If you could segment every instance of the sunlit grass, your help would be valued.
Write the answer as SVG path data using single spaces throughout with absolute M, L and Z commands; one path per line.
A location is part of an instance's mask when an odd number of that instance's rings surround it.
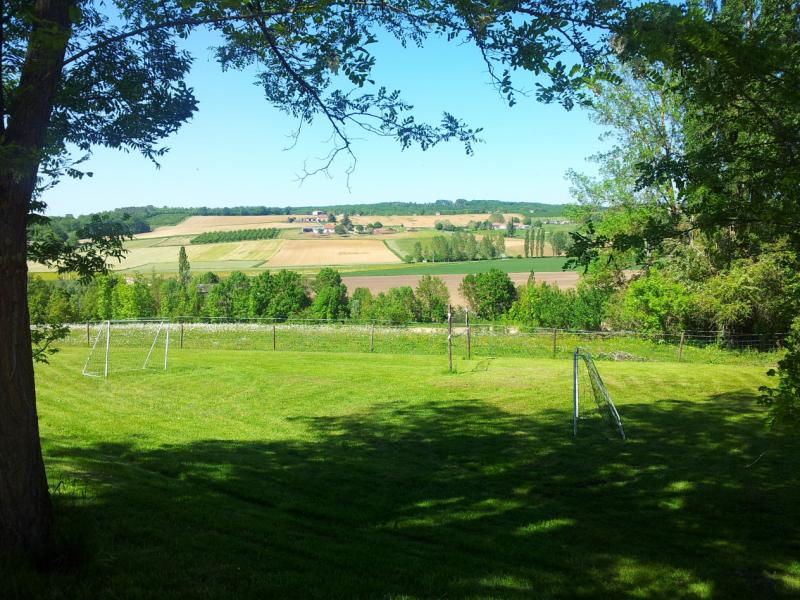
M 173 349 L 170 370 L 114 374 L 107 380 L 79 376 L 86 349 L 68 348 L 37 370 L 41 429 L 50 482 L 63 482 L 56 500 L 60 523 L 87 549 L 84 563 L 68 570 L 37 575 L 26 570 L 3 574 L 5 590 L 52 598 L 142 597 L 495 598 L 613 597 L 648 598 L 765 598 L 797 594 L 800 484 L 797 442 L 769 433 L 754 395 L 765 380 L 762 367 L 603 362 L 600 369 L 625 422 L 630 441 L 622 443 L 598 418 L 583 420 L 578 438 L 571 437 L 571 361 L 500 357 L 487 362 L 457 360 L 457 374 L 448 373 L 444 356 Z

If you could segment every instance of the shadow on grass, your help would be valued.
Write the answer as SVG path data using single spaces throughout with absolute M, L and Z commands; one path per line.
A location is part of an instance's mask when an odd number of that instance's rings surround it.
M 26 591 L 51 597 L 426 597 L 533 597 L 764 598 L 796 594 L 800 533 L 797 443 L 765 432 L 747 394 L 730 394 L 703 403 L 674 401 L 624 405 L 623 415 L 631 440 L 625 443 L 610 437 L 599 420 L 584 423 L 579 437 L 573 440 L 567 414 L 554 412 L 531 418 L 505 413 L 478 400 L 414 405 L 382 404 L 357 417 L 296 418 L 307 429 L 307 439 L 272 442 L 212 440 L 142 451 L 133 444 L 103 444 L 86 448 L 54 444 L 48 454 L 81 472 L 92 492 L 91 500 L 61 508 L 62 520 L 91 520 L 93 558 L 78 572 L 21 579 Z

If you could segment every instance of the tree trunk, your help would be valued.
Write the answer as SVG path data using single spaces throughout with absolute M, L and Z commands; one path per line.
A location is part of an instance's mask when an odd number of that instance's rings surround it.
M 52 511 L 40 445 L 27 297 L 27 250 L 26 225 L 35 188 L 38 169 L 57 92 L 67 43 L 70 33 L 69 9 L 74 3 L 67 0 L 37 0 L 34 10 L 36 19 L 30 38 L 13 104 L 8 113 L 8 125 L 0 139 L 0 274 L 0 288 L 0 550 L 39 551 L 48 544 L 52 536 Z
M 25 259 L 25 230 L 26 212 L 15 214 L 3 205 L 3 217 L 0 221 L 0 238 L 4 247 L 0 259 L 0 275 L 4 284 L 0 287 L 0 546 L 3 550 L 22 549 L 37 551 L 49 542 L 52 526 L 52 513 L 40 444 L 35 395 L 34 378 L 27 299 L 27 271 Z M 12 240 L 16 242 L 11 249 L 8 242 Z M 7 195 L 0 202 L 6 204 Z M 21 231 L 22 243 L 18 243 Z

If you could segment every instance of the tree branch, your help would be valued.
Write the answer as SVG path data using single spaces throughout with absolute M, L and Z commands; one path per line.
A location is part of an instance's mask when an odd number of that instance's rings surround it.
M 256 15 L 255 20 L 265 39 L 268 45 L 282 67 L 297 84 L 308 94 L 323 113 L 330 123 L 336 136 L 341 140 L 344 145 L 341 149 L 337 150 L 336 155 L 340 151 L 345 150 L 352 155 L 350 148 L 350 141 L 339 126 L 338 120 L 330 111 L 315 89 L 296 71 L 286 59 L 279 47 L 274 37 L 264 21 L 263 17 Z
M 141 34 L 160 29 L 165 29 L 185 26 L 194 27 L 205 25 L 210 25 L 234 21 L 248 21 L 284 15 L 294 13 L 296 9 L 288 9 L 284 11 L 264 12 L 246 15 L 241 14 L 210 18 L 200 18 L 188 17 L 155 23 L 109 37 L 102 41 L 86 48 L 65 59 L 62 66 L 65 66 L 109 45 Z

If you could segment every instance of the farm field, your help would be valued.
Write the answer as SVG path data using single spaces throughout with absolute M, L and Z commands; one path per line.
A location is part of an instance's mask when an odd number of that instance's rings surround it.
M 228 231 L 244 229 L 275 228 L 296 228 L 300 226 L 296 223 L 288 223 L 288 215 L 267 215 L 265 216 L 192 216 L 175 225 L 159 227 L 150 232 L 136 235 L 136 239 L 160 238 L 174 236 L 196 234 L 214 231 Z
M 563 272 L 563 266 L 566 260 L 564 257 L 545 257 L 541 258 L 518 259 L 514 258 L 473 261 L 434 263 L 422 263 L 406 264 L 395 266 L 380 266 L 348 272 L 342 272 L 343 276 L 375 276 L 428 275 L 464 274 L 484 272 L 494 268 L 509 273 L 524 273 L 529 274 L 532 270 L 536 273 L 544 273 Z
M 241 229 L 270 228 L 287 229 L 295 229 L 305 224 L 296 222 L 288 223 L 289 215 L 268 215 L 264 216 L 191 216 L 178 224 L 160 227 L 150 232 L 136 235 L 137 239 L 158 238 L 171 236 L 195 234 L 212 231 L 227 231 Z M 428 228 L 433 228 L 437 221 L 447 220 L 456 225 L 461 226 L 465 225 L 470 221 L 482 221 L 487 219 L 489 215 L 484 213 L 477 214 L 446 215 L 438 216 L 432 215 L 358 216 L 351 216 L 352 223 L 366 225 L 378 221 L 387 226 L 398 226 Z M 507 220 L 514 216 L 521 217 L 522 215 L 509 213 L 504 215 Z M 290 215 L 296 217 L 301 215 Z
M 408 286 L 415 288 L 423 275 L 398 275 L 350 276 L 346 274 L 342 278 L 350 293 L 357 288 L 361 287 L 368 288 L 374 294 L 385 292 L 395 287 Z M 535 278 L 537 282 L 545 282 L 556 285 L 563 289 L 575 288 L 579 279 L 579 274 L 575 272 L 548 272 L 546 273 L 537 273 Z M 464 274 L 444 274 L 440 276 L 449 290 L 451 302 L 456 305 L 465 306 L 466 302 L 458 289 L 464 277 Z M 529 271 L 521 273 L 509 273 L 510 278 L 515 285 L 527 284 L 530 275 Z
M 265 266 L 270 267 L 295 267 L 336 265 L 360 265 L 401 263 L 400 259 L 386 247 L 381 239 L 366 239 L 336 238 L 330 239 L 284 240 L 278 252 L 270 258 Z
M 488 219 L 490 215 L 486 213 L 475 213 L 473 214 L 435 215 L 401 215 L 379 216 L 361 216 L 355 215 L 350 217 L 352 222 L 356 224 L 366 225 L 378 221 L 385 226 L 398 226 L 422 228 L 434 228 L 437 221 L 448 221 L 457 226 L 462 226 L 466 225 L 471 221 L 484 221 Z M 504 213 L 504 217 L 508 220 L 515 216 L 521 218 L 522 214 L 512 213 Z
M 209 270 L 229 271 L 239 269 L 254 268 L 272 257 L 281 248 L 282 240 L 263 240 L 193 245 L 187 243 L 180 238 L 164 238 L 151 245 L 145 246 L 138 245 L 134 239 L 134 246 L 126 246 L 130 249 L 119 264 L 113 264 L 114 271 L 149 273 L 153 268 L 158 272 L 177 272 L 179 247 L 184 244 L 190 261 L 196 271 Z M 29 264 L 29 268 L 33 273 L 47 269 L 43 265 Z
M 36 575 L 14 565 L 3 574 L 5 593 L 41 598 L 315 597 L 324 598 L 534 597 L 763 598 L 800 594 L 800 567 L 796 541 L 800 536 L 800 442 L 768 431 L 755 398 L 766 378 L 761 367 L 660 363 L 600 363 L 601 372 L 624 420 L 629 441 L 617 440 L 598 418 L 583 420 L 578 438 L 571 437 L 570 360 L 503 358 L 457 362 L 457 374 L 448 374 L 443 356 L 208 350 L 173 350 L 170 371 L 119 373 L 106 380 L 79 376 L 86 349 L 67 348 L 37 369 L 42 440 L 62 535 L 78 564 Z

